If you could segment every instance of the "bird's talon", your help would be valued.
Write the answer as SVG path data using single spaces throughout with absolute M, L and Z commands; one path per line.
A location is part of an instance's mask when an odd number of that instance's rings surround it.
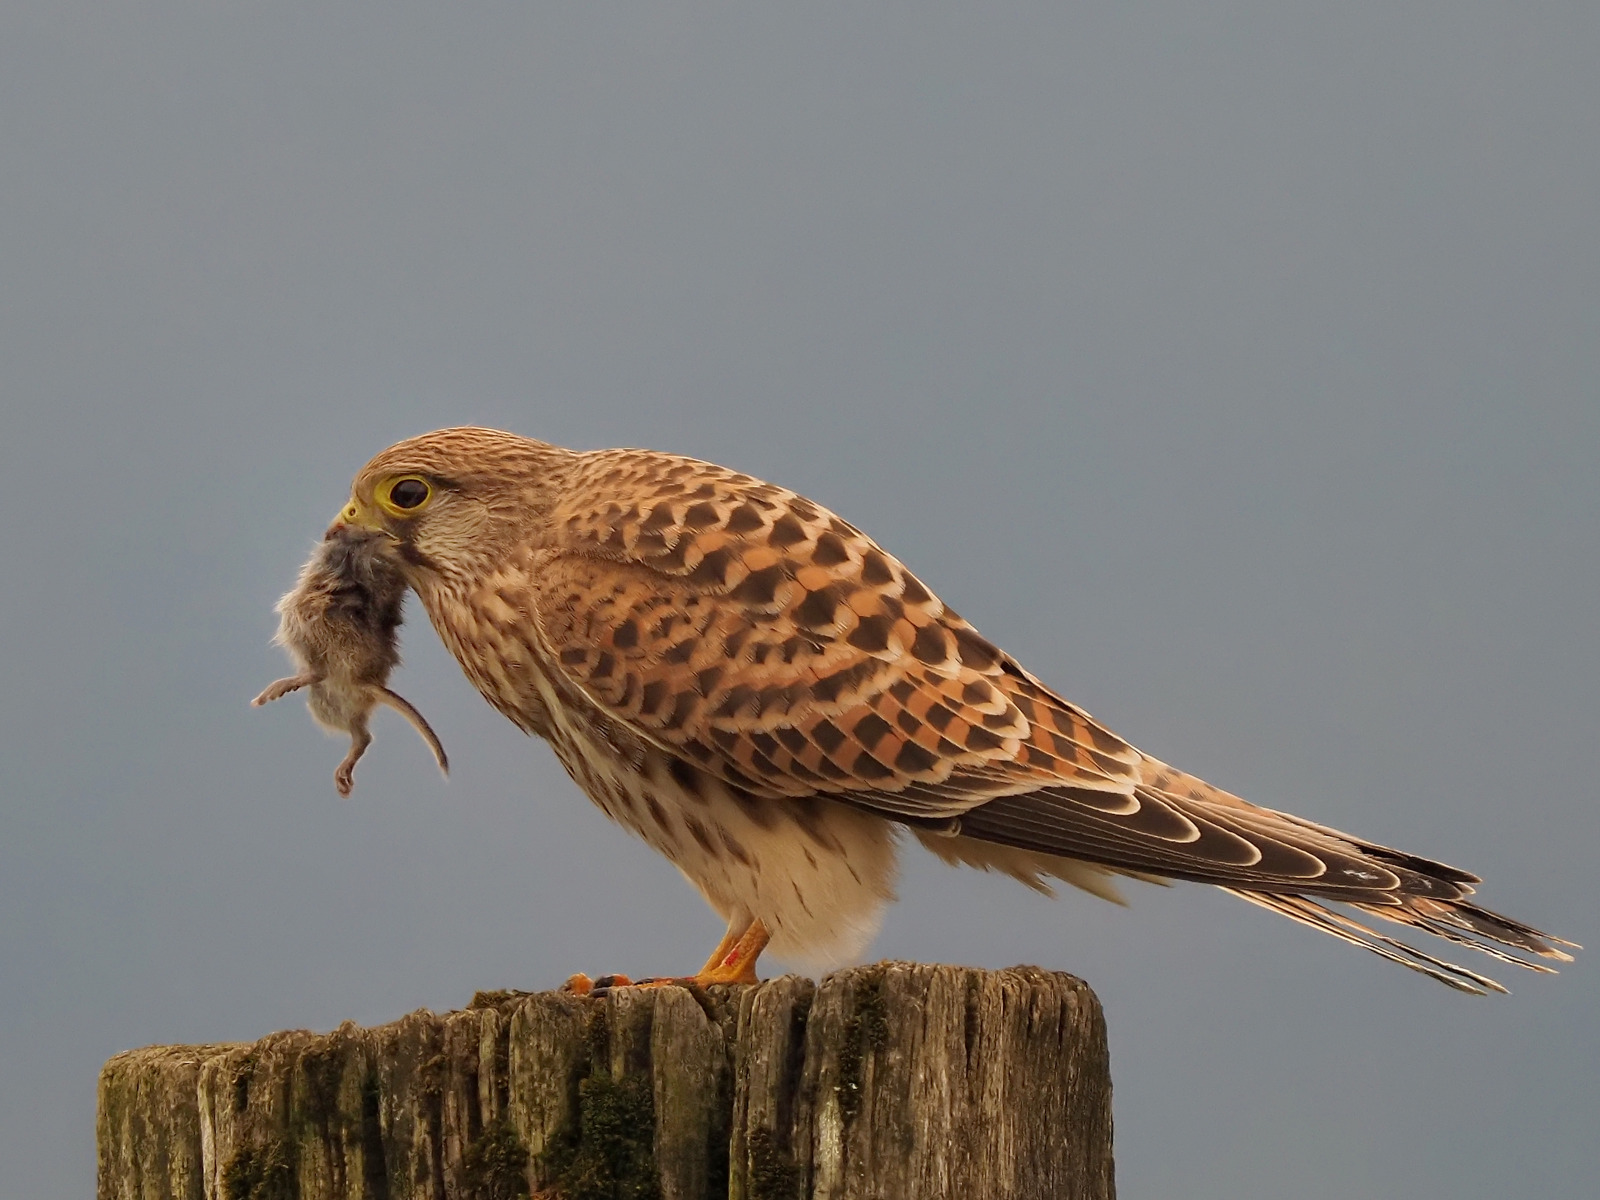
M 638 986 L 628 975 L 618 973 L 609 974 L 593 979 L 581 972 L 569 977 L 558 990 L 563 993 L 581 996 L 599 997 L 616 988 Z

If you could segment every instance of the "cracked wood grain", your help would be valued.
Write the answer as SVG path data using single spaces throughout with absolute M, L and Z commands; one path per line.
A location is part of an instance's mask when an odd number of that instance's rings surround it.
M 665 1200 L 891 1200 L 979 1196 L 1005 1200 L 1109 1200 L 1114 1195 L 1108 1062 L 1103 1016 L 1091 989 L 1072 976 L 1024 967 L 1001 971 L 887 962 L 838 972 L 819 983 L 791 976 L 744 988 L 621 990 L 599 999 L 556 993 L 481 993 L 468 1010 L 442 1015 L 419 1011 L 383 1027 L 275 1033 L 253 1044 L 152 1047 L 117 1055 L 100 1074 L 98 1128 L 99 1200 L 511 1200 L 517 1197 L 653 1197 Z

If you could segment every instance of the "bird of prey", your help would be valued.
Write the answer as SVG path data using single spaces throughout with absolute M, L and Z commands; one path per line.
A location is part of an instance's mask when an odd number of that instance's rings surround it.
M 751 982 L 762 948 L 799 961 L 841 961 L 865 946 L 894 890 L 897 844 L 906 833 L 945 861 L 1002 872 L 1040 891 L 1054 879 L 1115 900 L 1115 877 L 1205 882 L 1470 993 L 1505 988 L 1375 928 L 1374 918 L 1544 972 L 1552 969 L 1525 957 L 1571 961 L 1560 940 L 1474 904 L 1475 875 L 1242 800 L 1135 749 L 988 641 L 888 552 L 851 524 L 795 492 L 711 463 L 637 448 L 576 452 L 505 432 L 463 426 L 428 433 L 384 449 L 361 470 L 334 528 L 371 536 L 418 596 L 438 633 L 484 698 L 526 732 L 544 737 L 590 800 L 673 862 L 728 925 L 695 982 Z

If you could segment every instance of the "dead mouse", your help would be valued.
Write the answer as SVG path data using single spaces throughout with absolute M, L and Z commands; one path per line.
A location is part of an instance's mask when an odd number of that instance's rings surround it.
M 396 710 L 409 721 L 430 747 L 442 772 L 449 773 L 446 752 L 426 720 L 409 702 L 385 686 L 389 675 L 400 660 L 397 631 L 401 622 L 405 584 L 393 567 L 376 553 L 370 537 L 337 529 L 330 532 L 301 571 L 295 587 L 275 606 L 282 619 L 274 642 L 285 647 L 300 671 L 269 686 L 251 702 L 259 707 L 301 688 L 308 688 L 307 707 L 318 724 L 332 732 L 348 733 L 352 748 L 334 773 L 338 794 L 348 797 L 353 787 L 353 770 L 372 740 L 368 727 L 371 712 L 382 703 Z

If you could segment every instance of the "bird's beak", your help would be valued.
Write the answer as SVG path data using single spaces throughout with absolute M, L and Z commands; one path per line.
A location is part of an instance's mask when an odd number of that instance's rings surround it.
M 363 504 L 353 498 L 338 514 L 325 532 L 324 540 L 351 535 L 382 535 L 392 541 L 399 541 L 384 526 L 380 518 Z

